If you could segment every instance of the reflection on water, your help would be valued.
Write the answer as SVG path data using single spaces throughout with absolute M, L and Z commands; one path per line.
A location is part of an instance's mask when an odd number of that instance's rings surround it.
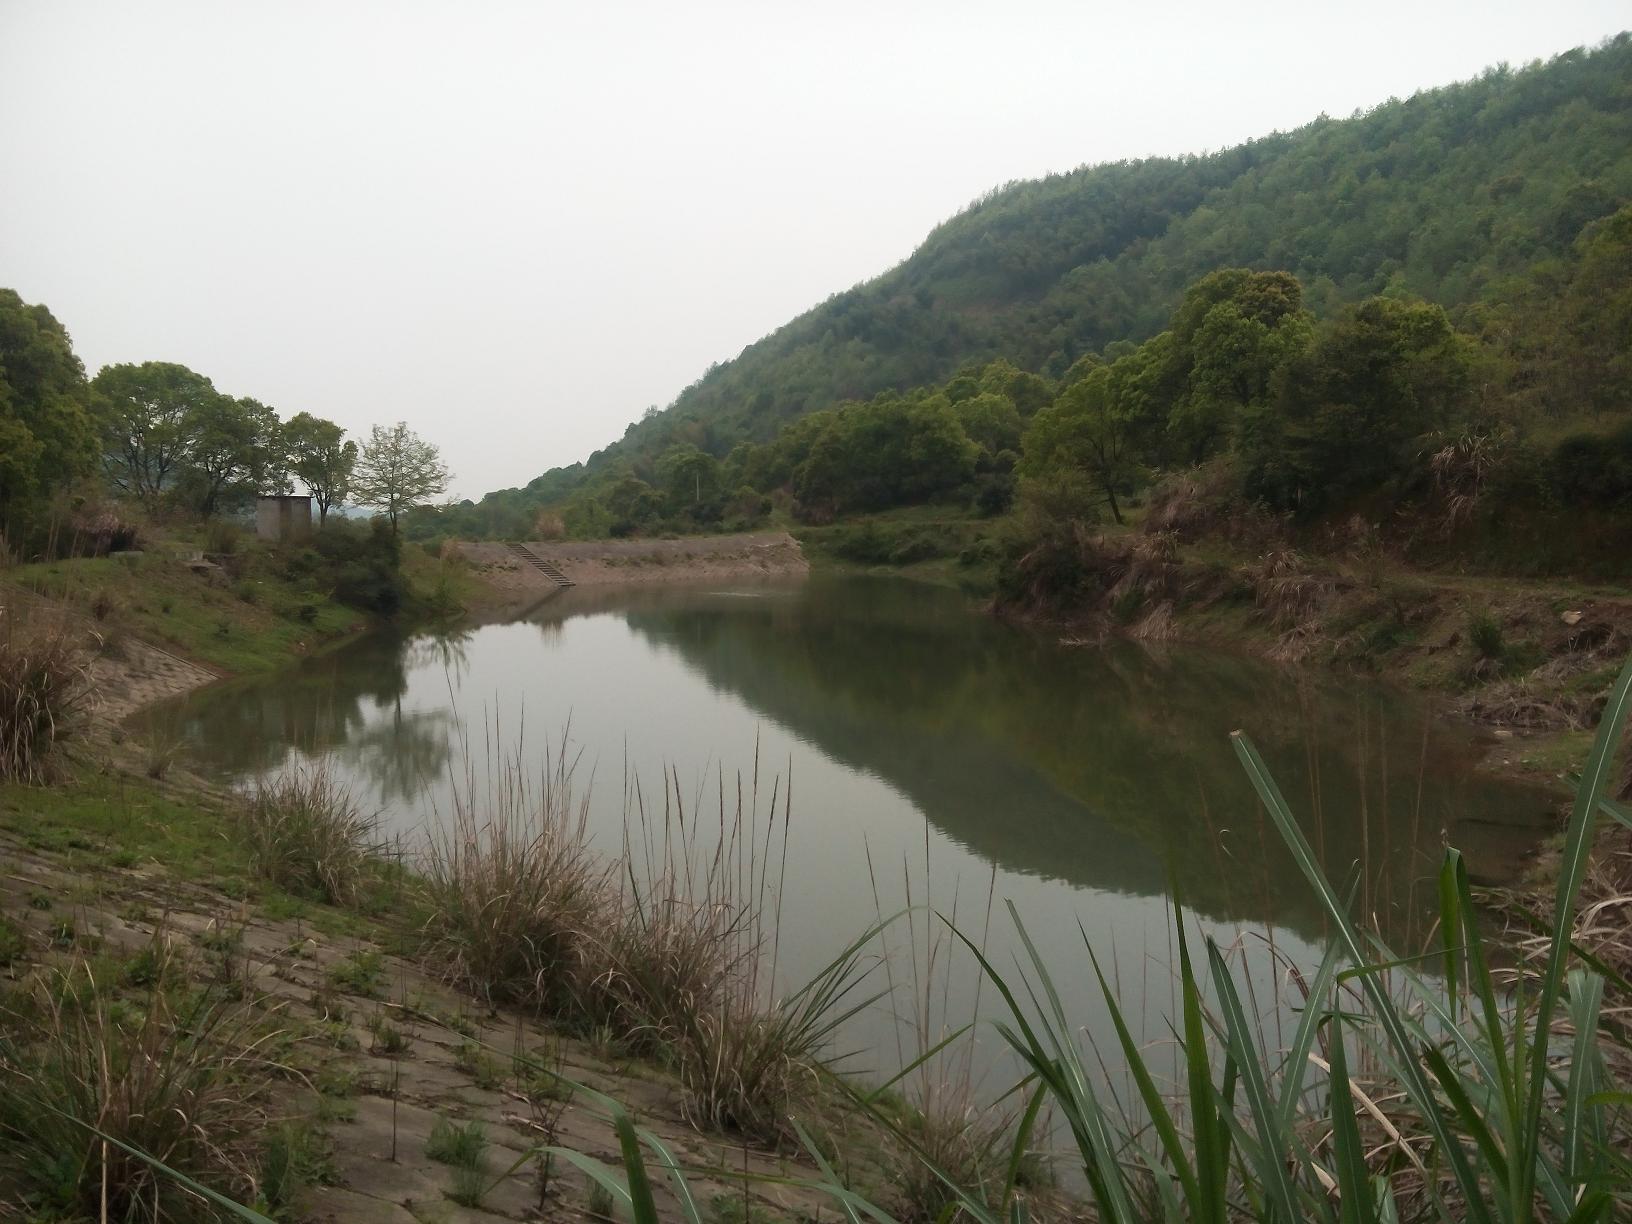
M 1240 726 L 1256 739 L 1336 880 L 1348 883 L 1398 946 L 1415 946 L 1432 904 L 1425 882 L 1451 840 L 1488 879 L 1510 875 L 1547 813 L 1548 797 L 1474 772 L 1479 747 L 1468 731 L 1432 720 L 1419 702 L 1376 685 L 1288 671 L 1206 650 L 1116 643 L 1077 650 L 978 614 L 954 593 L 883 579 L 816 579 L 794 586 L 565 592 L 520 621 L 436 636 L 372 637 L 268 679 L 217 687 L 179 705 L 194 758 L 240 779 L 278 767 L 292 756 L 326 756 L 404 832 L 446 810 L 449 768 L 462 773 L 465 741 L 543 756 L 547 735 L 569 725 L 572 746 L 601 776 L 591 809 L 595 832 L 610 852 L 621 845 L 624 762 L 638 775 L 671 764 L 696 800 L 755 763 L 793 780 L 793 866 L 784 890 L 784 951 L 795 972 L 817 968 L 875 913 L 905 899 L 907 878 L 923 877 L 938 904 L 955 892 L 1015 900 L 1051 961 L 1081 963 L 1081 932 L 1143 974 L 1147 1028 L 1156 1033 L 1169 988 L 1149 985 L 1167 969 L 1168 881 L 1212 929 L 1254 931 L 1294 960 L 1309 959 L 1322 926 L 1305 884 L 1269 831 L 1227 739 Z M 1072 1000 L 1092 1030 L 1103 1018 L 1086 988 Z

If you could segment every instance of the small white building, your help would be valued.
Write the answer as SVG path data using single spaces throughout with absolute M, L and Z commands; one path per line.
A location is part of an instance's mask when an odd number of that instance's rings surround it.
M 310 536 L 313 529 L 312 498 L 308 495 L 273 495 L 257 497 L 256 522 L 257 535 L 262 539 L 279 542 Z

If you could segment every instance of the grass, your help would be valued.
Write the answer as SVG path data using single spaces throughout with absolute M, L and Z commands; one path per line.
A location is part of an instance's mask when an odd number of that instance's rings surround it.
M 216 585 L 181 562 L 151 553 L 140 557 L 84 558 L 19 566 L 8 572 L 9 579 L 17 585 L 93 613 L 96 605 L 113 609 L 99 625 L 124 630 L 227 673 L 242 674 L 271 670 L 306 652 L 313 644 L 353 632 L 362 615 L 315 592 L 302 592 L 268 574 L 255 574 L 256 602 L 247 603 L 230 587 Z M 254 570 L 257 559 L 250 555 L 241 563 Z
M 0 779 L 35 784 L 44 783 L 60 773 L 62 747 L 80 728 L 89 695 L 87 683 L 88 654 L 80 637 L 62 618 L 36 617 L 21 621 L 15 609 L 0 608 Z
M 487 1168 L 487 1154 L 488 1142 L 484 1128 L 476 1121 L 461 1126 L 444 1117 L 437 1120 L 426 1141 L 425 1153 L 428 1158 L 450 1166 L 450 1181 L 446 1193 L 448 1198 L 462 1206 L 476 1208 L 493 1184 Z
M 501 766 L 493 786 L 480 790 L 467 763 L 465 786 L 455 795 L 454 810 L 444 832 L 431 841 L 423 868 L 424 936 L 427 954 L 442 965 L 448 978 L 490 1002 L 519 1003 L 557 1015 L 570 1015 L 580 1007 L 587 980 L 585 968 L 592 932 L 600 928 L 606 908 L 609 869 L 587 846 L 587 800 L 574 800 L 571 763 L 557 757 L 534 787 L 518 764 Z
M 125 1221 L 215 1219 L 215 1211 L 197 1194 L 129 1148 L 206 1187 L 250 1202 L 259 1175 L 259 1144 L 275 1070 L 261 1050 L 269 1035 L 261 1012 L 215 993 L 166 982 L 126 1000 L 94 962 L 76 957 L 57 969 L 42 970 L 7 1001 L 0 1029 L 0 1170 L 43 1217 L 75 1216 Z
M 461 1125 L 446 1118 L 438 1118 L 426 1140 L 425 1151 L 427 1158 L 447 1165 L 471 1168 L 479 1167 L 484 1159 L 488 1142 L 483 1126 L 476 1122 Z
M 240 834 L 249 850 L 254 871 L 288 893 L 339 906 L 355 903 L 369 878 L 377 852 L 377 817 L 362 814 L 348 788 L 339 782 L 326 763 L 291 768 L 272 778 L 262 780 L 247 805 L 239 823 Z

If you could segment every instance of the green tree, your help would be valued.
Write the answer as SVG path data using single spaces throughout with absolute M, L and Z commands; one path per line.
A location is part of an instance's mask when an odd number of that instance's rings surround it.
M 669 508 L 675 512 L 688 511 L 696 515 L 705 504 L 713 501 L 720 492 L 720 463 L 711 455 L 691 443 L 680 443 L 665 451 L 656 464 L 658 481 Z
M 1254 414 L 1243 431 L 1248 491 L 1279 507 L 1310 514 L 1396 477 L 1410 464 L 1414 443 L 1427 432 L 1460 424 L 1472 401 L 1472 347 L 1468 339 L 1453 330 L 1443 308 L 1419 301 L 1375 297 L 1352 308 L 1318 331 L 1313 345 L 1287 368 L 1274 402 Z
M 1006 450 L 1015 451 L 1019 449 L 1024 427 L 1020 414 L 1014 402 L 1004 395 L 986 390 L 955 405 L 957 415 L 966 435 L 992 457 Z
M 280 426 L 275 411 L 256 400 L 218 394 L 202 398 L 186 411 L 180 425 L 186 437 L 176 483 L 177 491 L 198 514 L 208 517 L 259 492 L 283 492 L 289 488 L 280 446 Z
M 290 419 L 283 428 L 283 444 L 292 473 L 304 484 L 318 506 L 322 526 L 330 509 L 343 504 L 350 491 L 352 476 L 357 463 L 358 449 L 356 443 L 344 438 L 344 430 L 336 423 L 302 411 Z
M 1026 434 L 1021 472 L 1032 481 L 1042 482 L 1062 471 L 1082 472 L 1094 483 L 1116 523 L 1124 523 L 1117 492 L 1131 488 L 1141 471 L 1139 440 L 1148 427 L 1147 404 L 1141 385 L 1147 367 L 1153 363 L 1136 353 L 1107 366 L 1095 366 L 1063 392 L 1054 404 L 1038 413 Z
M 1571 365 L 1579 380 L 1580 398 L 1599 413 L 1632 408 L 1632 207 L 1626 207 L 1597 226 L 1583 239 L 1581 261 L 1569 291 L 1565 312 L 1578 347 Z
M 1171 321 L 1163 367 L 1152 393 L 1169 402 L 1167 433 L 1175 459 L 1197 463 L 1227 445 L 1244 412 L 1267 404 L 1281 371 L 1309 348 L 1313 325 L 1302 305 L 1301 285 L 1289 273 L 1224 269 L 1203 278 L 1187 292 Z
M 104 465 L 111 486 L 150 505 L 172 487 L 186 464 L 190 442 L 187 426 L 188 418 L 207 411 L 220 396 L 209 379 L 179 364 L 163 362 L 106 366 L 92 381 L 104 424 Z
M 357 504 L 381 509 L 389 522 L 393 536 L 398 534 L 400 517 L 404 512 L 425 504 L 446 492 L 451 476 L 435 446 L 423 440 L 402 421 L 392 426 L 374 426 L 357 459 L 351 482 L 351 492 Z
M 0 290 L 0 531 L 9 523 L 22 524 L 45 494 L 90 471 L 96 459 L 96 432 L 83 366 L 74 354 L 68 333 L 43 305 L 28 305 L 13 290 Z

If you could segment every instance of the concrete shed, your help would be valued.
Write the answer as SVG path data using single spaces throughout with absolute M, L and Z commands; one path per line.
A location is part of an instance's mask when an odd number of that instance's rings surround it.
M 302 538 L 311 535 L 313 528 L 312 497 L 303 495 L 297 496 L 261 496 L 257 498 L 256 519 L 257 534 L 260 538 L 276 542 Z

